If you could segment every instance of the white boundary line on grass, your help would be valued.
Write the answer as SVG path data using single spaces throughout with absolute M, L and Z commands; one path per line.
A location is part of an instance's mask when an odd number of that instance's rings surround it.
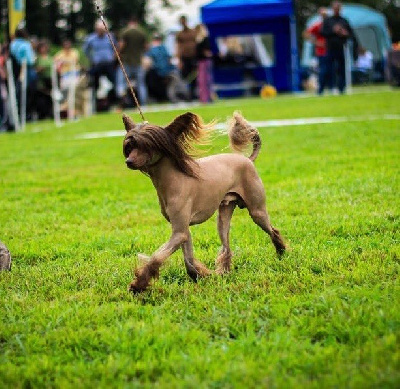
M 194 102 L 163 103 L 143 106 L 142 109 L 144 113 L 159 112 L 168 112 L 184 110 L 191 108 L 203 107 L 205 105 L 194 100 Z M 312 92 L 296 92 L 294 93 L 284 93 L 279 95 L 279 101 L 286 100 L 312 98 L 321 99 L 322 97 Z M 386 86 L 379 87 L 375 86 L 370 88 L 366 87 L 353 89 L 349 95 L 368 94 L 372 94 L 386 92 L 392 92 L 393 88 Z M 231 107 L 238 107 L 238 102 L 249 98 L 241 97 L 223 100 L 218 100 L 218 106 Z M 323 97 L 337 97 L 338 93 L 331 93 L 327 92 Z M 123 111 L 128 114 L 137 112 L 136 108 Z M 275 101 L 275 98 L 268 101 Z M 256 100 L 256 96 L 251 97 Z M 208 107 L 212 107 L 212 105 L 207 105 Z
M 305 125 L 328 124 L 346 122 L 374 121 L 381 120 L 400 120 L 400 114 L 385 114 L 383 115 L 344 117 L 322 117 L 304 118 L 284 119 L 276 120 L 258 121 L 250 122 L 250 124 L 259 128 L 276 127 L 300 126 Z M 76 136 L 75 139 L 97 139 L 123 136 L 126 132 L 123 130 L 113 130 L 115 131 L 97 132 L 88 132 Z M 214 128 L 222 132 L 226 132 L 226 123 L 218 123 Z

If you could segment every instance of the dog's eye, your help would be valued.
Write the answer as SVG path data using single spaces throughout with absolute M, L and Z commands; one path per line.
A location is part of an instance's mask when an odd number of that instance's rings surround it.
M 125 156 L 128 157 L 129 155 L 136 146 L 136 142 L 132 139 L 131 139 L 125 144 L 123 152 Z
M 133 148 L 132 144 L 131 143 L 127 143 L 129 144 L 125 145 L 124 149 L 124 153 L 125 157 L 128 157 L 131 152 L 132 152 Z

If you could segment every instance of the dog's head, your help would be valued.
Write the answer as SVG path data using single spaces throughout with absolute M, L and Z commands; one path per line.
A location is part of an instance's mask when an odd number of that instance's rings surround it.
M 155 127 L 148 124 L 135 124 L 132 119 L 125 115 L 123 115 L 123 120 L 125 127 L 127 133 L 126 133 L 123 144 L 123 153 L 126 159 L 125 162 L 128 168 L 135 170 L 143 170 L 152 163 L 153 159 L 159 156 L 159 154 L 155 155 L 155 150 L 151 150 L 148 144 L 144 143 L 141 135 L 150 127 Z
M 146 123 L 140 124 L 136 124 L 127 116 L 123 114 L 123 121 L 125 126 L 126 132 L 123 144 L 123 152 L 126 159 L 126 164 L 128 168 L 148 173 L 150 167 L 156 165 L 164 156 L 173 162 L 177 169 L 189 176 L 197 177 L 196 168 L 196 164 L 193 158 L 195 151 L 193 145 L 196 143 L 201 143 L 202 138 L 206 136 L 209 126 L 203 124 L 201 118 L 192 113 L 188 112 L 176 117 L 168 126 L 163 127 Z

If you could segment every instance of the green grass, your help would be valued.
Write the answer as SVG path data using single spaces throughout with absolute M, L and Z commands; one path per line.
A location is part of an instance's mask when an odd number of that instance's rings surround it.
M 173 255 L 150 290 L 134 298 L 126 291 L 140 252 L 149 254 L 168 239 L 170 227 L 160 214 L 156 194 L 148 178 L 125 168 L 121 138 L 85 140 L 75 138 L 81 133 L 123 129 L 119 114 L 100 115 L 55 129 L 51 122 L 31 124 L 25 133 L 0 135 L 0 238 L 13 253 L 13 270 L 0 274 L 0 388 L 60 387 L 65 388 L 126 387 L 249 388 L 396 388 L 400 386 L 400 258 L 399 233 L 400 221 L 399 180 L 400 120 L 384 120 L 383 114 L 400 115 L 400 91 L 384 91 L 346 96 L 298 98 L 283 96 L 267 101 L 256 99 L 222 101 L 210 106 L 192 109 L 206 120 L 227 118 L 237 108 L 250 120 L 335 116 L 375 116 L 374 120 L 347 121 L 342 123 L 260 128 L 264 148 L 255 163 L 265 185 L 271 219 L 290 244 L 291 251 L 279 262 L 267 236 L 251 222 L 245 210 L 236 210 L 232 222 L 233 271 L 225 277 L 212 276 L 194 285 L 185 273 L 181 252 Z M 196 256 L 212 268 L 220 245 L 214 218 L 192 230 Z M 158 124 L 169 123 L 179 111 L 147 113 L 145 119 Z M 226 151 L 227 136 L 216 137 L 210 152 Z

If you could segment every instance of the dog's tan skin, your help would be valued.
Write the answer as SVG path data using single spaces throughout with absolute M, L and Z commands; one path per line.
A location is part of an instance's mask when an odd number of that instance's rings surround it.
M 232 253 L 229 246 L 229 233 L 231 217 L 236 206 L 247 208 L 252 219 L 270 236 L 278 254 L 283 254 L 286 248 L 285 244 L 278 231 L 271 226 L 266 208 L 264 187 L 257 173 L 253 163 L 258 154 L 261 144 L 257 130 L 252 129 L 253 154 L 248 158 L 239 154 L 219 154 L 195 160 L 188 158 L 193 175 L 180 170 L 171 158 L 140 146 L 137 135 L 148 130 L 150 125 L 136 125 L 125 115 L 124 122 L 127 132 L 124 142 L 124 151 L 127 166 L 132 169 L 142 171 L 150 177 L 157 192 L 162 213 L 172 226 L 172 234 L 168 242 L 159 248 L 142 267 L 135 271 L 136 279 L 128 286 L 131 292 L 141 292 L 147 288 L 152 278 L 158 277 L 159 269 L 165 260 L 180 247 L 183 249 L 185 266 L 190 277 L 194 280 L 212 273 L 201 263 L 194 258 L 192 242 L 189 226 L 202 223 L 211 217 L 218 209 L 218 232 L 223 245 L 216 261 L 216 273 L 221 274 L 230 271 Z M 178 138 L 186 122 L 194 128 L 201 127 L 200 120 L 195 114 L 187 113 L 179 117 L 165 129 L 157 126 L 157 131 L 176 131 Z M 248 125 L 240 115 L 236 114 L 236 125 L 240 120 Z

